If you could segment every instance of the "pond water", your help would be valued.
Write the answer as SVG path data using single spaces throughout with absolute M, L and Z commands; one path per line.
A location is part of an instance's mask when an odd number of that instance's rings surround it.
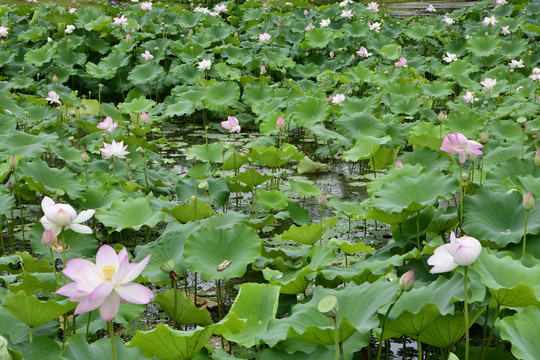
M 465 7 L 472 7 L 479 2 L 463 1 L 435 1 L 433 2 L 409 2 L 386 4 L 385 5 L 390 11 L 393 16 L 402 18 L 420 15 L 433 14 L 433 16 L 437 16 Z M 430 13 L 425 10 L 429 4 L 432 4 L 437 11 L 436 13 Z

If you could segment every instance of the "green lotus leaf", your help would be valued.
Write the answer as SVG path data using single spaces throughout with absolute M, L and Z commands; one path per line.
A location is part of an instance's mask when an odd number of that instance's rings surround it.
M 335 32 L 329 29 L 315 28 L 305 34 L 305 41 L 308 47 L 315 49 L 322 49 L 326 47 L 332 39 L 336 36 Z
M 188 223 L 196 220 L 203 219 L 212 215 L 216 214 L 208 203 L 200 199 L 191 199 L 187 204 L 183 205 L 179 205 L 171 209 L 164 208 L 162 211 L 171 215 L 177 220 L 181 223 Z
M 84 333 L 77 333 L 76 335 L 70 336 L 66 343 L 66 346 L 62 353 L 62 359 L 68 360 L 87 359 L 105 359 L 111 356 L 111 340 L 108 338 L 103 338 L 90 344 L 86 342 L 86 337 Z M 115 346 L 117 358 L 119 360 L 126 360 L 130 359 L 141 358 L 142 354 L 140 349 L 131 349 L 126 347 L 123 342 L 121 337 L 115 335 Z
M 86 72 L 95 79 L 102 80 L 111 80 L 116 74 L 116 69 L 101 69 L 98 65 L 91 62 L 87 62 L 85 68 L 86 66 Z
M 325 101 L 321 100 L 311 97 L 306 98 L 301 100 L 294 106 L 293 117 L 294 121 L 297 125 L 302 126 L 308 129 L 314 125 L 322 122 L 326 120 L 329 114 L 330 107 Z
M 166 110 L 163 113 L 163 115 L 172 117 L 175 116 L 190 115 L 195 112 L 195 105 L 192 101 L 184 99 L 175 99 L 173 104 L 168 105 Z
M 124 229 L 131 229 L 138 230 L 145 225 L 151 228 L 155 227 L 159 221 L 163 221 L 165 216 L 162 212 L 154 211 L 150 208 L 149 201 L 145 198 L 129 198 L 124 201 L 120 200 L 115 201 L 108 210 L 101 209 L 97 211 L 95 217 L 107 227 L 111 228 L 115 231 L 121 231 Z
M 31 328 L 37 327 L 45 324 L 57 318 L 63 314 L 74 309 L 78 304 L 68 301 L 70 300 L 56 301 L 52 300 L 44 301 L 39 300 L 36 296 L 32 295 L 30 296 L 26 295 L 24 291 L 19 291 L 17 294 L 5 296 L 2 306 L 21 321 Z
M 496 254 L 492 251 L 484 250 L 474 263 L 474 268 L 479 274 L 482 282 L 489 290 L 492 296 L 497 303 L 503 306 L 512 307 L 517 307 L 536 306 L 540 305 L 540 264 L 537 264 L 533 267 L 526 267 L 519 261 L 514 259 L 507 253 L 502 253 Z
M 47 195 L 66 194 L 71 198 L 78 198 L 84 193 L 84 187 L 78 180 L 77 175 L 73 173 L 67 168 L 59 170 L 55 168 L 49 168 L 46 162 L 39 159 L 35 159 L 31 162 L 23 162 L 19 165 L 18 172 L 21 178 L 25 180 L 31 190 Z
M 3 214 L 7 214 L 12 210 L 15 205 L 15 199 L 14 195 L 6 192 L 0 192 L 0 215 Z
M 231 229 L 202 229 L 190 236 L 187 240 L 185 245 L 184 256 L 185 261 L 189 264 L 191 270 L 200 273 L 202 279 L 208 281 L 214 279 L 228 280 L 235 277 L 240 277 L 245 273 L 247 265 L 255 260 L 261 253 L 261 241 L 255 230 L 244 225 L 234 225 Z M 230 261 L 229 265 L 224 269 L 221 268 L 226 261 Z M 206 254 L 202 257 L 201 258 L 201 254 Z
M 56 45 L 51 45 L 51 43 L 46 43 L 45 45 L 39 48 L 35 49 L 28 50 L 24 55 L 24 59 L 27 64 L 32 65 L 38 67 L 42 66 L 42 65 L 51 61 L 56 52 Z
M 525 176 L 530 175 L 536 178 L 540 178 L 540 168 L 535 166 L 533 161 L 527 160 L 523 160 L 515 158 L 512 158 L 506 161 L 503 161 L 497 164 L 493 164 L 494 168 L 490 170 L 486 176 L 486 179 L 484 183 L 486 187 L 493 191 L 507 192 L 509 189 L 509 182 L 515 183 L 518 176 Z M 510 148 L 504 148 L 509 152 L 510 152 Z M 490 154 L 488 153 L 486 160 Z
M 119 104 L 118 106 L 122 111 L 124 113 L 128 113 L 128 114 L 132 112 L 136 113 L 149 112 L 156 104 L 156 102 L 150 99 L 146 99 L 145 95 L 140 97 L 132 99 L 132 101 L 128 103 L 124 102 Z
M 252 106 L 258 103 L 262 102 L 266 102 L 270 101 L 273 97 L 271 88 L 267 86 L 263 86 L 258 83 L 248 83 L 244 88 L 242 95 L 242 99 L 245 104 L 249 106 Z M 275 121 L 274 123 L 274 129 L 275 127 Z
M 413 145 L 415 149 L 421 149 L 425 147 L 434 150 L 439 150 L 442 142 L 441 132 L 443 136 L 449 132 L 445 124 L 442 129 L 438 126 L 430 122 L 421 121 L 416 125 L 410 128 L 409 133 L 409 144 Z
M 422 174 L 416 177 L 399 177 L 399 181 L 388 184 L 383 184 L 381 190 L 375 193 L 374 198 L 370 201 L 372 206 L 387 213 L 399 213 L 405 210 L 414 212 L 419 211 L 427 206 L 432 205 L 439 199 L 446 199 L 452 195 L 456 190 L 458 181 L 450 176 L 445 176 L 438 172 L 434 172 L 430 174 Z
M 540 343 L 538 339 L 540 335 L 540 331 L 537 325 L 540 320 L 540 309 L 536 306 L 530 306 L 517 313 L 512 316 L 505 317 L 496 321 L 496 326 L 501 328 L 500 336 L 504 340 L 509 341 L 512 345 L 511 353 L 519 359 L 533 360 L 540 358 Z
M 461 133 L 470 139 L 475 139 L 479 140 L 480 136 L 484 129 L 485 116 L 472 111 L 468 111 L 463 113 L 453 113 L 449 115 L 445 121 L 445 125 L 449 128 L 451 133 L 457 132 Z
M 248 168 L 243 172 L 234 177 L 233 180 L 242 182 L 243 183 L 250 187 L 254 187 L 262 184 L 268 180 L 270 176 L 258 172 L 252 168 Z
M 204 181 L 208 184 L 208 190 L 210 193 L 210 199 L 215 206 L 220 207 L 227 203 L 230 193 L 227 183 L 224 179 L 218 179 L 209 178 L 202 180 L 198 180 L 196 185 L 197 191 L 197 199 L 201 200 L 207 203 L 209 198 L 206 194 L 206 190 L 198 186 Z M 179 201 L 191 201 L 193 196 L 195 195 L 195 186 L 193 178 L 179 181 L 177 184 L 176 189 Z M 206 216 L 208 216 L 208 211 Z
M 429 345 L 445 349 L 460 341 L 465 334 L 465 318 L 463 312 L 457 312 L 453 314 L 448 314 L 439 317 L 432 321 L 420 335 L 420 341 Z M 477 309 L 469 312 L 469 323 L 473 324 L 483 311 L 485 309 Z
M 172 321 L 176 324 L 195 324 L 203 326 L 211 325 L 211 322 L 210 312 L 205 308 L 199 309 L 194 305 L 193 300 L 187 297 L 183 291 L 175 289 L 170 289 L 162 293 L 156 295 L 155 300 L 162 308 Z M 175 311 L 175 301 L 176 303 L 176 314 Z M 176 293 L 176 300 L 175 297 L 175 291 Z
M 315 272 L 309 267 L 305 267 L 299 270 L 287 270 L 283 272 L 277 270 L 273 270 L 267 267 L 262 270 L 265 279 L 272 285 L 279 286 L 281 294 L 301 294 L 306 290 L 311 281 L 305 277 Z
M 347 241 L 341 241 L 343 242 L 338 242 L 338 246 L 342 252 L 343 251 L 346 254 L 353 254 L 359 252 L 364 252 L 368 253 L 374 251 L 375 249 L 361 242 L 355 243 L 351 243 Z
M 288 197 L 283 191 L 279 190 L 259 190 L 256 195 L 257 199 L 257 203 L 261 205 L 265 210 L 270 210 L 274 209 L 277 210 L 281 210 L 285 209 L 288 205 L 290 201 Z
M 395 60 L 399 59 L 400 55 L 398 51 L 401 48 L 399 44 L 395 43 L 391 43 L 391 44 L 384 45 L 379 51 L 380 54 L 385 57 L 391 60 Z
M 494 35 L 487 35 L 483 36 L 480 36 L 468 38 L 466 46 L 467 50 L 472 53 L 476 56 L 485 57 L 489 56 L 493 54 L 500 48 L 502 44 L 502 40 L 498 36 Z
M 229 108 L 239 100 L 240 96 L 240 90 L 238 86 L 235 82 L 229 81 L 223 82 L 216 82 L 209 85 L 204 91 L 202 98 L 202 103 L 204 107 L 210 110 L 219 111 L 224 111 Z
M 143 271 L 142 276 L 147 277 L 149 281 L 157 284 L 162 283 L 170 283 L 169 275 L 169 271 L 163 271 L 162 268 L 174 270 L 177 273 L 183 273 L 187 267 L 183 257 L 184 247 L 185 242 L 190 235 L 200 229 L 201 225 L 195 222 L 184 224 L 174 223 L 169 223 L 164 233 L 158 239 L 143 246 L 137 246 L 135 249 L 135 262 L 141 261 L 150 254 L 152 255 L 147 265 Z
M 289 180 L 289 183 L 291 187 L 291 190 L 294 191 L 298 192 L 301 196 L 305 197 L 309 197 L 312 196 L 317 198 L 321 195 L 322 191 L 318 188 L 312 184 L 301 181 Z
M 519 56 L 527 50 L 528 42 L 524 39 L 516 37 L 509 40 L 503 40 L 502 44 L 501 53 L 514 58 Z
M 463 229 L 467 234 L 480 240 L 492 241 L 502 248 L 510 243 L 519 243 L 523 235 L 525 220 L 525 211 L 523 207 L 522 196 L 518 193 L 514 192 L 505 194 L 492 192 L 486 189 L 482 189 L 474 195 L 466 197 L 464 201 L 464 218 Z M 540 228 L 540 209 L 537 207 L 530 211 L 527 227 L 527 232 L 533 234 L 538 232 Z
M 420 86 L 424 92 L 424 95 L 437 99 L 445 99 L 453 93 L 452 89 L 452 85 L 449 83 L 438 81 L 434 81 L 428 84 L 421 84 Z
M 222 142 L 214 142 L 216 143 L 198 145 L 194 145 L 185 150 L 187 155 L 186 159 L 191 161 L 195 156 L 198 160 L 206 162 L 222 162 L 224 149 Z
M 406 210 L 395 212 L 391 212 L 389 213 L 385 211 L 378 209 L 374 207 L 366 212 L 365 218 L 391 225 L 395 225 L 402 224 L 413 212 Z
M 50 338 L 44 337 L 38 337 L 33 339 L 24 353 L 25 358 L 39 358 L 43 360 L 51 360 L 60 359 L 62 351 L 61 346 L 54 340 Z M 15 359 L 15 357 L 8 357 L 4 359 Z M 0 352 L 0 358 L 2 358 L 1 350 Z
M 330 171 L 329 166 L 328 164 L 321 163 L 313 161 L 307 156 L 304 156 L 304 158 L 300 160 L 296 168 L 299 174 L 308 174 L 321 173 L 325 173 Z
M 300 160 L 304 158 L 303 154 L 299 152 L 295 146 L 287 143 L 283 143 L 281 149 L 278 149 L 273 146 L 269 147 L 252 146 L 252 155 L 253 161 L 258 161 L 267 166 L 271 168 L 278 168 L 292 160 Z
M 281 238 L 281 241 L 290 240 L 304 244 L 309 245 L 313 245 L 318 241 L 322 239 L 322 237 L 329 227 L 337 225 L 338 217 L 330 217 L 322 224 L 309 224 L 311 225 L 306 224 L 299 227 L 295 225 L 291 225 L 289 229 L 284 232 Z
M 239 319 L 245 320 L 245 325 L 241 332 L 235 334 L 226 331 L 223 335 L 227 340 L 235 342 L 245 347 L 250 347 L 260 344 L 267 330 L 268 323 L 276 316 L 279 300 L 280 288 L 276 286 L 270 286 L 266 284 L 246 283 L 241 286 L 238 294 L 230 311 L 231 313 L 235 313 Z
M 72 67 L 76 65 L 85 65 L 87 57 L 85 53 L 79 53 L 72 50 L 68 48 L 59 48 L 55 56 L 54 61 L 57 64 L 62 65 L 68 67 Z
M 17 293 L 22 290 L 27 296 L 31 296 L 35 291 L 41 291 L 45 293 L 48 291 L 55 292 L 59 287 L 55 278 L 54 274 L 50 273 L 43 274 L 39 273 L 31 274 L 27 272 L 23 272 L 22 282 L 14 284 L 8 286 L 8 289 L 13 293 Z
M 58 140 L 58 136 L 55 134 L 46 134 L 42 133 L 37 136 L 18 131 L 13 131 L 11 132 L 0 135 L 0 154 L 10 157 L 12 154 L 21 155 L 25 158 L 31 159 L 40 157 L 47 149 L 49 145 L 55 144 Z
M 46 36 L 47 30 L 45 27 L 41 26 L 32 26 L 27 30 L 23 31 L 19 33 L 17 40 L 20 41 L 35 41 L 39 39 L 42 39 Z
M 360 160 L 371 159 L 380 147 L 380 146 L 386 143 L 391 140 L 390 136 L 386 136 L 382 138 L 377 138 L 370 136 L 363 136 L 357 140 L 354 146 L 343 154 L 343 159 L 346 161 L 351 161 L 356 162 Z
M 364 136 L 371 136 L 375 138 L 382 137 L 386 134 L 386 127 L 384 123 L 368 112 L 359 112 L 354 114 L 341 116 L 341 117 L 335 121 L 337 131 L 344 136 L 353 140 L 357 140 Z
M 399 147 L 395 149 L 391 149 L 380 147 L 375 153 L 372 157 L 369 162 L 369 166 L 376 171 L 378 170 L 382 170 L 386 169 L 389 165 L 395 164 L 397 156 L 400 150 Z
M 135 66 L 129 73 L 128 79 L 132 84 L 137 85 L 147 85 L 153 88 L 155 84 L 161 82 L 166 77 L 166 73 L 163 67 L 156 62 L 147 62 L 144 64 Z
M 391 184 L 395 182 L 399 182 L 399 178 L 404 177 L 418 177 L 425 170 L 420 164 L 412 165 L 404 163 L 402 168 L 394 167 L 388 170 L 386 174 L 370 181 L 366 186 L 367 191 L 370 196 L 373 196 L 381 189 L 384 184 Z
M 124 193 L 104 184 L 99 184 L 97 185 L 91 185 L 87 187 L 84 191 L 83 198 L 79 199 L 78 203 L 81 208 L 97 210 L 102 208 L 105 209 L 109 208 L 112 203 L 117 200 L 126 198 Z

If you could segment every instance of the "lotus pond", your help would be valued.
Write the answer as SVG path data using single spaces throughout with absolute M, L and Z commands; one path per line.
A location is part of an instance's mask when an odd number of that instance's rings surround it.
M 540 108 L 540 1 L 482 2 L 445 14 L 427 3 L 422 15 L 399 20 L 378 4 L 347 1 L 316 8 L 305 2 L 249 2 L 242 4 L 231 2 L 207 5 L 134 3 L 70 9 L 55 5 L 0 6 L 0 242 L 0 359 L 351 359 L 540 359 L 540 210 L 533 204 L 540 195 L 540 151 L 537 138 Z

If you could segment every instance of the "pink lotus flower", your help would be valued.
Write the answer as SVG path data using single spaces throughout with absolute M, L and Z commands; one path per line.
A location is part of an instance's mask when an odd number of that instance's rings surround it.
M 523 59 L 518 60 L 514 60 L 513 58 L 509 64 L 510 68 L 514 69 L 515 68 L 523 68 L 525 67 L 523 61 Z
M 140 122 L 144 124 L 144 123 L 148 122 L 149 118 L 148 114 L 147 113 L 143 111 L 144 112 L 141 112 L 140 118 Z
M 335 55 L 333 51 L 331 50 L 329 54 L 330 58 L 332 59 Z
M 497 82 L 497 79 L 485 78 L 481 83 L 486 91 L 492 91 Z
M 397 160 L 396 163 L 396 168 L 403 168 L 403 164 L 402 164 L 401 160 Z
M 447 16 L 449 14 L 447 13 L 443 16 L 442 20 L 449 26 L 453 25 L 454 21 L 454 19 Z
M 68 296 L 70 301 L 79 303 L 75 311 L 75 315 L 92 311 L 99 307 L 101 317 L 106 321 L 111 321 L 118 312 L 120 303 L 127 302 L 138 304 L 148 304 L 154 296 L 154 293 L 142 285 L 135 283 L 131 283 L 142 271 L 152 255 L 148 255 L 141 263 L 129 263 L 127 250 L 123 248 L 118 254 L 109 245 L 102 245 L 98 251 L 95 264 L 85 259 L 73 259 L 67 262 L 66 268 L 61 272 L 74 281 L 60 288 L 56 293 L 61 295 Z
M 121 26 L 124 27 L 128 25 L 127 20 L 127 19 L 122 13 L 121 17 L 117 17 L 113 18 L 113 25 L 117 26 Z
M 218 4 L 220 5 L 215 5 L 214 10 L 217 13 L 228 12 L 227 5 L 228 4 Z
M 149 2 L 142 2 L 140 5 L 141 10 L 146 11 L 151 11 L 152 9 L 152 2 L 148 1 Z
M 90 210 L 82 211 L 78 216 L 73 207 L 67 204 L 56 204 L 50 197 L 46 196 L 43 199 L 41 204 L 44 215 L 40 220 L 40 221 L 46 231 L 51 231 L 55 237 L 63 230 L 69 229 L 82 234 L 91 234 L 92 232 L 91 228 L 80 223 L 87 221 L 95 214 L 95 210 Z
M 97 128 L 106 131 L 111 132 L 115 131 L 114 130 L 118 125 L 118 123 L 117 122 L 113 122 L 112 118 L 109 116 L 107 116 L 104 120 L 97 125 Z
M 123 141 L 117 142 L 113 139 L 112 144 L 108 144 L 104 141 L 104 148 L 100 148 L 99 150 L 101 151 L 103 159 L 108 159 L 112 157 L 115 158 L 125 158 L 125 154 L 126 155 L 130 153 L 126 151 L 127 145 L 123 146 Z
M 479 100 L 480 99 L 475 97 L 473 92 L 469 91 L 467 91 L 465 96 L 464 94 L 463 97 L 462 97 L 465 102 L 468 102 L 473 103 Z
M 435 7 L 431 4 L 429 4 L 427 8 L 424 10 L 427 12 L 436 12 L 436 11 Z
M 373 55 L 373 53 L 369 52 L 368 51 L 365 47 L 361 46 L 359 51 L 356 52 L 356 54 L 360 57 L 367 58 Z
M 380 11 L 377 2 L 370 2 L 366 8 L 366 9 L 375 13 L 378 13 Z
M 509 25 L 507 26 L 502 26 L 501 29 L 501 33 L 504 35 L 508 35 L 512 33 L 509 30 Z
M 483 146 L 479 143 L 475 141 L 469 140 L 462 134 L 458 133 L 448 134 L 444 137 L 440 150 L 446 152 L 450 154 L 459 154 L 459 161 L 463 164 L 466 160 L 468 155 L 471 156 L 477 156 L 482 155 L 482 150 Z
M 154 59 L 154 57 L 147 49 L 145 52 L 141 54 L 141 57 L 146 60 L 150 60 Z
M 482 22 L 485 26 L 492 25 L 490 26 L 495 26 L 498 22 L 493 14 L 491 17 L 485 17 L 483 21 Z
M 458 265 L 465 266 L 471 265 L 475 261 L 482 251 L 482 247 L 479 241 L 473 237 L 465 236 L 456 239 L 454 232 L 451 232 L 450 239 L 450 243 L 442 245 L 435 250 L 434 254 L 427 261 L 428 264 L 434 266 L 430 271 L 430 273 L 441 273 L 454 270 Z
M 75 13 L 77 9 L 75 8 L 71 8 L 67 11 L 71 14 L 74 14 Z
M 226 121 L 221 122 L 221 126 L 225 129 L 229 131 L 229 133 L 235 132 L 240 133 L 241 129 L 241 126 L 240 128 L 239 123 L 236 117 L 232 116 L 228 116 L 228 120 Z
M 335 105 L 339 105 L 345 101 L 345 95 L 343 94 L 337 94 L 333 97 L 332 102 Z
M 51 103 L 57 103 L 58 105 L 62 105 L 62 104 L 59 99 L 59 95 L 53 90 L 52 90 L 48 92 L 48 94 L 49 96 L 43 99 L 48 101 Z
M 259 35 L 259 41 L 262 43 L 266 43 L 270 42 L 271 38 L 271 35 L 268 33 L 264 33 Z
M 132 38 L 130 34 L 128 33 L 127 32 L 125 39 L 126 42 L 130 42 Z
M 353 10 L 342 10 L 342 12 L 340 16 L 340 17 L 348 19 L 352 19 L 354 15 L 353 14 Z
M 305 27 L 305 31 L 309 31 L 315 28 L 311 22 L 309 25 Z
M 304 13 L 305 17 L 306 16 L 308 15 L 308 11 L 306 8 L 303 13 Z
M 407 67 L 407 61 L 402 55 L 397 63 L 396 61 L 394 64 L 396 67 Z
M 277 120 L 276 123 L 276 128 L 280 130 L 284 128 L 285 127 L 285 123 L 284 119 L 282 115 L 280 115 Z

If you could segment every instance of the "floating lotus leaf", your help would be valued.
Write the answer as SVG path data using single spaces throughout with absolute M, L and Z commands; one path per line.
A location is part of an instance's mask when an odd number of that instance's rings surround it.
M 523 235 L 525 220 L 525 211 L 523 208 L 522 197 L 519 193 L 515 192 L 505 194 L 492 192 L 486 189 L 482 189 L 474 195 L 466 197 L 464 203 L 464 218 L 463 229 L 467 234 L 480 240 L 492 241 L 502 248 L 510 243 L 519 243 Z M 537 207 L 530 211 L 527 227 L 527 232 L 532 234 L 537 233 L 540 228 L 540 209 Z
M 62 359 L 68 360 L 87 359 L 105 359 L 111 356 L 111 340 L 108 338 L 103 338 L 90 344 L 86 342 L 86 337 L 84 333 L 78 333 L 70 337 L 62 354 Z M 117 359 L 122 360 L 141 358 L 141 350 L 136 348 L 127 348 L 124 344 L 121 337 L 115 335 L 115 344 Z
M 329 114 L 330 107 L 325 101 L 321 100 L 311 97 L 306 97 L 298 102 L 294 107 L 293 116 L 294 121 L 297 125 L 305 127 L 309 132 L 309 128 L 318 123 L 320 123 L 326 120 Z
M 487 287 L 495 301 L 502 306 L 513 307 L 540 306 L 540 264 L 537 264 L 533 267 L 526 267 L 519 261 L 514 259 L 507 253 L 502 253 L 496 254 L 488 250 L 484 250 L 474 263 L 474 268 L 479 274 L 483 284 Z
M 184 259 L 188 263 L 191 270 L 200 273 L 202 279 L 208 281 L 214 279 L 228 280 L 235 277 L 240 277 L 245 273 L 247 265 L 255 260 L 261 253 L 261 241 L 255 230 L 246 226 L 242 225 L 236 225 L 230 229 L 202 229 L 191 235 L 186 241 L 184 253 Z M 226 260 L 231 262 L 225 269 L 219 268 Z
M 294 191 L 298 192 L 301 196 L 307 197 L 312 196 L 317 198 L 321 195 L 322 191 L 318 188 L 312 184 L 301 181 L 289 180 L 289 183 L 291 187 L 291 190 Z
M 540 168 L 535 166 L 533 161 L 525 160 L 514 158 L 497 164 L 493 164 L 495 167 L 486 174 L 485 187 L 493 191 L 507 192 L 509 189 L 508 180 L 515 182 L 518 176 L 523 176 L 530 175 L 536 178 L 540 178 Z M 488 154 L 487 158 L 490 154 Z
M 176 324 L 198 324 L 196 325 L 206 326 L 211 324 L 210 312 L 206 308 L 198 309 L 194 304 L 192 299 L 188 298 L 182 290 L 174 289 L 170 289 L 162 293 L 156 295 L 155 300 L 163 309 L 172 321 Z M 175 312 L 175 290 L 176 292 L 176 315 Z
M 343 159 L 346 161 L 351 161 L 356 162 L 362 160 L 369 159 L 375 155 L 380 146 L 386 143 L 391 140 L 390 136 L 386 136 L 382 138 L 377 138 L 370 136 L 364 136 L 359 138 L 351 149 L 347 151 L 343 154 Z
M 308 245 L 312 245 L 319 241 L 322 237 L 329 227 L 336 225 L 338 218 L 336 217 L 330 217 L 322 224 L 312 224 L 308 225 L 306 224 L 299 227 L 293 225 L 287 230 L 283 234 L 281 239 L 284 241 L 287 240 L 293 240 L 293 241 Z
M 43 274 L 39 273 L 31 274 L 27 272 L 23 272 L 22 281 L 13 285 L 9 285 L 8 288 L 12 293 L 17 293 L 22 290 L 27 296 L 31 296 L 35 291 L 41 291 L 45 293 L 48 291 L 55 292 L 59 287 L 56 281 L 54 274 L 50 273 Z
M 217 142 L 209 144 L 194 145 L 186 149 L 187 160 L 192 160 L 195 156 L 199 161 L 222 162 L 223 154 L 222 156 L 223 148 L 223 144 L 220 142 Z
M 224 111 L 230 107 L 238 101 L 240 96 L 240 90 L 238 86 L 235 82 L 229 81 L 223 82 L 218 82 L 210 84 L 205 90 L 202 97 L 202 102 L 205 108 L 216 111 Z
M 537 325 L 540 320 L 540 309 L 536 306 L 530 306 L 517 313 L 512 316 L 508 316 L 496 321 L 496 326 L 501 328 L 500 336 L 504 340 L 509 341 L 512 345 L 512 353 L 516 358 L 521 359 L 532 360 L 540 358 L 540 343 L 538 340 L 540 336 L 540 331 Z
M 149 202 L 146 198 L 129 198 L 125 201 L 119 200 L 115 201 L 108 210 L 101 209 L 97 211 L 95 217 L 107 227 L 111 228 L 115 231 L 120 231 L 124 229 L 131 229 L 138 230 L 145 225 L 151 228 L 155 227 L 158 222 L 164 220 L 165 216 L 162 212 L 152 210 L 150 207 Z
M 253 146 L 252 151 L 252 155 L 253 161 L 258 161 L 267 166 L 271 168 L 277 168 L 287 163 L 292 160 L 300 160 L 304 158 L 303 154 L 299 152 L 295 146 L 287 143 L 281 145 L 283 146 L 279 150 L 273 146 L 269 147 L 265 147 Z
M 279 190 L 259 190 L 257 193 L 257 203 L 261 205 L 265 210 L 281 210 L 286 209 L 290 201 L 288 197 L 283 191 Z
M 157 82 L 161 82 L 166 75 L 164 68 L 156 62 L 147 62 L 144 64 L 135 66 L 129 73 L 128 79 L 132 84 L 137 85 L 147 85 L 153 88 Z
M 344 115 L 335 121 L 337 131 L 344 136 L 356 141 L 363 136 L 371 136 L 376 138 L 383 137 L 386 133 L 386 128 L 385 124 L 368 112 L 360 112 L 349 115 Z
M 184 99 L 175 100 L 173 104 L 168 105 L 167 109 L 165 110 L 163 114 L 171 117 L 175 116 L 190 115 L 195 112 L 195 105 L 192 101 Z
M 27 64 L 39 67 L 48 62 L 51 61 L 56 52 L 56 46 L 50 43 L 46 43 L 45 45 L 40 48 L 28 50 L 24 55 L 24 59 Z
M 149 112 L 156 104 L 156 102 L 150 99 L 146 99 L 145 95 L 140 97 L 132 99 L 132 101 L 128 103 L 125 102 L 118 105 L 118 106 L 122 111 L 124 113 L 128 113 L 128 114 L 132 112 L 136 113 Z

